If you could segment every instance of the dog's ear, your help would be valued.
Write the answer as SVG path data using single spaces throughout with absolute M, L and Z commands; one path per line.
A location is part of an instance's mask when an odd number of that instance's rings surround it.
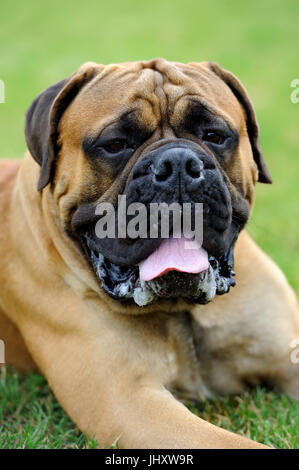
M 249 98 L 246 90 L 239 80 L 230 72 L 220 67 L 217 63 L 211 62 L 206 62 L 205 65 L 228 85 L 242 106 L 245 112 L 246 118 L 247 130 L 252 149 L 254 159 L 258 168 L 258 182 L 272 184 L 272 178 L 265 162 L 262 151 L 259 144 L 259 129 L 256 116 L 252 102 Z
M 97 64 L 89 62 L 85 64 L 76 72 L 68 78 L 57 83 L 51 86 L 41 93 L 34 101 L 26 113 L 25 126 L 25 137 L 28 148 L 32 156 L 41 167 L 41 171 L 38 183 L 38 190 L 42 190 L 50 182 L 53 175 L 54 162 L 59 150 L 58 139 L 58 128 L 61 117 L 68 106 L 85 84 L 86 84 L 96 76 L 101 69 Z

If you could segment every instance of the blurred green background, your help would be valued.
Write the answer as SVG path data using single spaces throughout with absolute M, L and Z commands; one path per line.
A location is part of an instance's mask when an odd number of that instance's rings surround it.
M 298 222 L 299 160 L 298 156 L 299 142 L 299 104 L 293 104 L 290 99 L 290 82 L 299 76 L 298 48 L 299 44 L 299 2 L 295 0 L 253 0 L 249 1 L 225 0 L 202 2 L 195 0 L 139 0 L 79 1 L 57 0 L 40 2 L 32 0 L 24 2 L 2 0 L 0 6 L 0 79 L 4 80 L 6 89 L 6 103 L 0 105 L 0 157 L 21 157 L 25 149 L 23 133 L 24 112 L 36 95 L 43 89 L 71 73 L 82 63 L 89 60 L 105 63 L 152 58 L 158 56 L 182 62 L 207 60 L 216 61 L 236 74 L 246 86 L 255 105 L 261 129 L 261 144 L 274 180 L 274 186 L 259 185 L 257 192 L 257 202 L 249 230 L 256 240 L 279 264 L 294 287 L 299 293 L 299 226 Z
M 81 63 L 91 60 L 101 63 L 146 59 L 158 56 L 181 62 L 211 60 L 234 72 L 246 86 L 255 105 L 261 129 L 261 144 L 274 181 L 272 186 L 259 184 L 257 190 L 257 203 L 248 229 L 255 239 L 280 266 L 299 294 L 299 207 L 298 203 L 299 183 L 299 105 L 291 102 L 291 81 L 299 77 L 299 0 L 223 0 L 203 2 L 196 0 L 127 0 L 91 1 L 65 0 L 39 1 L 29 0 L 25 2 L 0 0 L 0 79 L 5 81 L 6 102 L 0 105 L 0 157 L 21 157 L 26 149 L 23 135 L 24 111 L 41 90 L 72 73 Z M 39 375 L 20 376 L 12 371 L 8 375 L 0 394 L 0 447 L 93 447 L 94 443 L 85 440 L 68 420 Z M 250 395 L 204 404 L 194 411 L 212 422 L 277 447 L 299 447 L 299 402 L 292 404 L 286 398 L 258 391 Z

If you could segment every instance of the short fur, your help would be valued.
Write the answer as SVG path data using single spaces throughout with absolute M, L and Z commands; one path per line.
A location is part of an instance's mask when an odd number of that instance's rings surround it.
M 258 128 L 254 111 L 244 88 L 234 76 L 213 63 L 182 64 L 156 59 L 151 61 L 110 65 L 85 64 L 75 74 L 41 94 L 27 112 L 26 130 L 27 152 L 22 162 L 0 162 L 0 206 L 1 220 L 0 243 L 0 336 L 6 343 L 7 360 L 24 371 L 36 366 L 45 376 L 64 409 L 81 430 L 97 438 L 100 446 L 109 446 L 117 441 L 120 448 L 257 448 L 261 445 L 212 425 L 193 414 L 169 392 L 174 388 L 193 400 L 214 393 L 241 393 L 248 383 L 255 384 L 266 380 L 293 398 L 299 398 L 299 368 L 290 361 L 290 342 L 299 337 L 299 318 L 297 301 L 282 272 L 256 245 L 243 229 L 238 239 L 235 250 L 235 266 L 237 285 L 227 294 L 204 306 L 191 305 L 181 300 L 170 302 L 164 300 L 144 308 L 122 304 L 104 294 L 79 244 L 72 235 L 74 213 L 84 206 L 86 212 L 91 201 L 114 200 L 127 181 L 133 167 L 146 147 L 156 148 L 161 140 L 175 141 L 182 117 L 188 106 L 187 96 L 201 97 L 215 116 L 221 116 L 238 132 L 239 140 L 233 156 L 217 165 L 226 179 L 230 194 L 245 200 L 252 209 L 256 181 L 272 182 L 258 143 Z M 119 169 L 100 159 L 93 159 L 84 152 L 83 140 L 89 137 L 95 138 L 108 126 L 133 107 L 136 111 L 139 124 L 151 132 L 132 157 Z M 179 137 L 194 140 L 185 130 Z

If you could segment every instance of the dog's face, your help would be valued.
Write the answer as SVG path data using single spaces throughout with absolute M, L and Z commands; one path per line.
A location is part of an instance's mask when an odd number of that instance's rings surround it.
M 29 151 L 42 167 L 37 189 L 51 191 L 61 226 L 70 236 L 70 243 L 77 243 L 107 293 L 119 300 L 133 300 L 141 306 L 162 298 L 185 298 L 192 302 L 207 303 L 217 294 L 228 292 L 233 280 L 233 249 L 234 243 L 249 217 L 254 197 L 254 188 L 257 181 L 272 182 L 258 145 L 258 129 L 253 108 L 242 85 L 232 74 L 211 63 L 187 64 L 171 63 L 161 59 L 150 61 L 104 66 L 91 63 L 83 65 L 74 75 L 43 92 L 27 111 L 26 136 Z M 100 202 L 110 203 L 117 209 L 119 194 L 126 196 L 126 208 L 131 204 L 142 204 L 148 209 L 151 203 L 182 204 L 189 203 L 193 223 L 195 215 L 195 203 L 203 203 L 203 241 L 201 251 L 194 251 L 194 257 L 208 263 L 198 272 L 181 269 L 167 269 L 155 277 L 142 278 L 139 271 L 140 263 L 151 263 L 148 259 L 163 257 L 166 249 L 168 259 L 176 255 L 168 250 L 180 251 L 181 247 L 173 242 L 164 248 L 161 232 L 154 238 L 147 233 L 145 237 L 133 238 L 126 233 L 124 237 L 98 238 L 95 232 L 95 224 L 99 217 L 96 213 L 96 207 Z

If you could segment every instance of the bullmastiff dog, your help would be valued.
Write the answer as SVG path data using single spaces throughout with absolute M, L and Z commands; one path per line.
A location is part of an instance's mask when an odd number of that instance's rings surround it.
M 299 336 L 299 318 L 297 301 L 282 272 L 251 239 L 244 229 L 253 207 L 256 182 L 272 183 L 259 144 L 259 131 L 253 106 L 243 86 L 233 74 L 210 62 L 182 64 L 156 59 L 109 65 L 85 64 L 68 78 L 48 88 L 35 99 L 26 114 L 25 134 L 28 150 L 22 162 L 1 162 L 0 210 L 1 214 L 0 251 L 0 336 L 6 343 L 6 361 L 25 371 L 35 367 L 44 374 L 61 405 L 81 430 L 97 439 L 100 447 L 117 444 L 123 448 L 256 448 L 262 445 L 210 424 L 189 411 L 180 398 L 198 399 L 218 394 L 242 393 L 247 386 L 267 382 L 293 398 L 299 398 L 299 366 L 291 362 L 291 345 Z M 190 253 L 175 238 L 121 236 L 101 238 L 95 236 L 96 206 L 103 201 L 117 208 L 119 195 L 125 195 L 128 204 L 177 203 L 203 203 L 203 243 Z

